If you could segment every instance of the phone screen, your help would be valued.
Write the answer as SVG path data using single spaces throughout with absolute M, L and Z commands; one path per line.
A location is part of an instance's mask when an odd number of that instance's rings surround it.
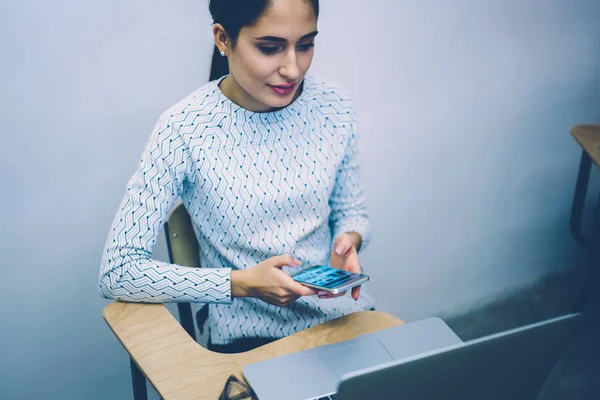
M 362 274 L 359 274 L 341 270 L 331 267 L 319 265 L 308 268 L 294 276 L 293 279 L 301 283 L 304 283 L 330 289 L 337 287 L 355 278 L 362 276 Z

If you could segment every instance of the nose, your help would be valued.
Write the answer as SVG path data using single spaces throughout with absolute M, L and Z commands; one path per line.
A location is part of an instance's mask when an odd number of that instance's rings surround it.
M 298 61 L 295 49 L 291 49 L 286 52 L 279 70 L 281 76 L 290 81 L 298 81 L 300 74 L 300 70 L 298 66 Z

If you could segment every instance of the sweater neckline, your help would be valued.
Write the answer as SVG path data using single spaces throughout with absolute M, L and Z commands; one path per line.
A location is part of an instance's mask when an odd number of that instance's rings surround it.
M 258 124 L 268 124 L 288 119 L 293 116 L 301 114 L 303 105 L 306 101 L 307 95 L 306 76 L 301 84 L 302 86 L 302 92 L 292 103 L 282 108 L 273 111 L 257 112 L 248 110 L 231 101 L 220 89 L 220 83 L 230 74 L 228 74 L 216 80 L 212 81 L 213 88 L 217 96 L 217 101 L 221 109 L 233 119 Z

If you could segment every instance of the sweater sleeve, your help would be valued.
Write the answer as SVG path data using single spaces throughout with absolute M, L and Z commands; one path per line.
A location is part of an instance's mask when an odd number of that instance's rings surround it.
M 371 229 L 369 220 L 367 214 L 364 191 L 359 175 L 358 144 L 356 133 L 356 120 L 354 111 L 349 105 L 350 113 L 350 130 L 345 155 L 337 173 L 335 185 L 329 201 L 331 211 L 329 219 L 329 223 L 332 231 L 333 239 L 343 233 L 350 232 L 356 232 L 360 234 L 362 238 L 362 242 L 361 251 L 365 249 L 371 240 Z
M 99 291 L 103 297 L 124 301 L 153 303 L 176 302 L 231 303 L 230 268 L 193 268 L 175 265 L 151 259 L 153 247 L 172 208 L 178 199 L 191 166 L 190 154 L 177 130 L 180 123 L 170 121 L 169 115 L 165 113 L 158 121 L 144 150 L 138 168 L 128 183 L 126 192 L 110 229 L 103 254 L 99 277 Z

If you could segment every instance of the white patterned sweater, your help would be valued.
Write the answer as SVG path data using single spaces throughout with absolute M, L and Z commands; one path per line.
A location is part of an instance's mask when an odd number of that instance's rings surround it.
M 291 105 L 271 112 L 251 112 L 230 101 L 219 89 L 221 79 L 209 82 L 166 111 L 156 124 L 113 222 L 104 250 L 99 279 L 99 291 L 105 297 L 124 301 L 153 303 L 176 302 L 209 303 L 209 327 L 213 344 L 225 344 L 242 337 L 265 337 L 280 338 L 342 315 L 371 308 L 374 302 L 364 287 L 357 303 L 348 295 L 333 299 L 319 299 L 315 296 L 302 297 L 289 307 L 281 308 L 254 298 L 231 298 L 230 270 L 250 268 L 273 256 L 289 253 L 303 261 L 301 269 L 317 264 L 328 264 L 333 242 L 340 233 L 355 231 L 363 237 L 362 250 L 370 241 L 370 227 L 366 212 L 363 189 L 359 179 L 355 117 L 348 96 L 338 87 L 307 75 L 304 80 L 302 93 Z M 152 249 L 169 213 L 178 200 L 182 200 L 191 217 L 200 246 L 201 268 L 190 268 L 152 260 Z

